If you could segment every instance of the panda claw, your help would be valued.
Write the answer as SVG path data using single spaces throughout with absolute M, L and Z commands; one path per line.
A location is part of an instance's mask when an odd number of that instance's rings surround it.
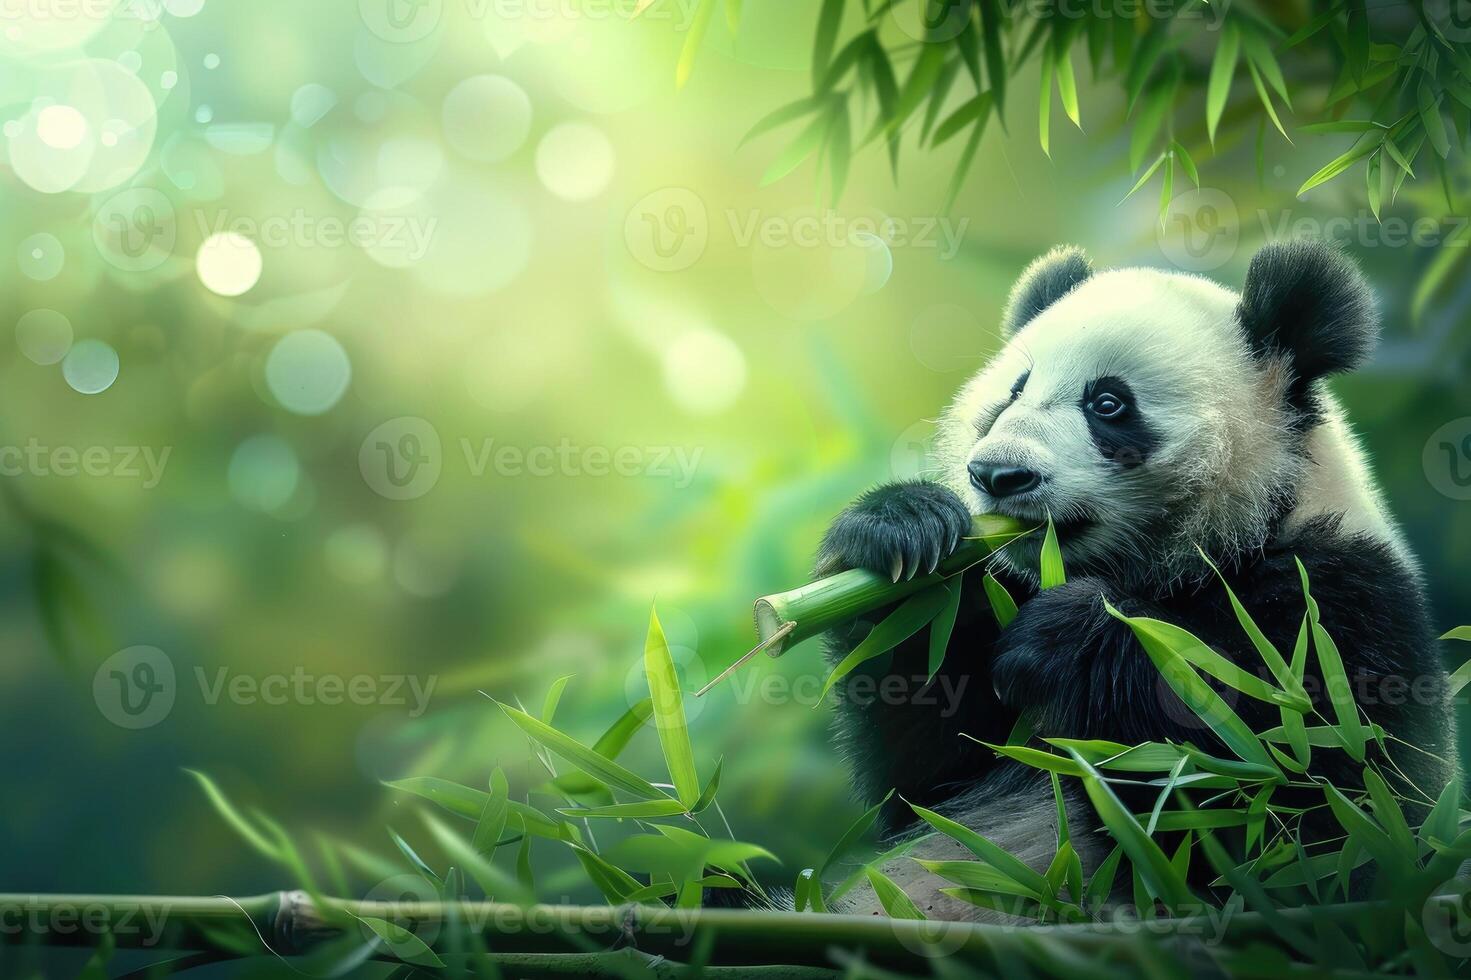
M 901 555 L 896 555 L 893 560 L 891 568 L 891 579 L 893 583 L 897 583 L 900 579 L 903 573 L 903 559 Z

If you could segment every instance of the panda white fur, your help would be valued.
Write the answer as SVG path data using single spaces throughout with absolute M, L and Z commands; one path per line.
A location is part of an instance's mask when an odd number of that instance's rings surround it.
M 923 677 L 928 653 L 924 631 L 840 683 L 836 731 L 865 804 L 898 790 L 882 812 L 891 834 L 913 833 L 914 815 L 902 800 L 941 810 L 1043 870 L 1055 851 L 1055 809 L 1048 781 L 967 738 L 1003 743 L 1023 710 L 1046 736 L 1187 742 L 1225 753 L 1163 682 L 1127 628 L 1104 612 L 1104 598 L 1126 612 L 1180 624 L 1249 671 L 1261 666 L 1197 545 L 1213 559 L 1278 649 L 1291 651 L 1305 610 L 1296 559 L 1304 562 L 1315 598 L 1371 719 L 1424 751 L 1391 752 L 1410 782 L 1438 789 L 1449 778 L 1455 743 L 1452 715 L 1415 560 L 1386 510 L 1358 445 L 1322 378 L 1360 366 L 1371 354 L 1379 330 L 1372 296 L 1355 265 L 1331 246 L 1300 242 L 1267 246 L 1253 258 L 1242 294 L 1200 277 L 1142 268 L 1094 273 L 1080 250 L 1059 248 L 1031 264 L 1015 287 L 1001 323 L 1006 345 L 963 387 L 942 419 L 938 478 L 874 488 L 839 516 L 824 539 L 816 574 L 862 566 L 896 578 L 932 570 L 979 513 L 1000 512 L 1034 523 L 1054 518 L 1069 578 L 1064 586 L 1038 592 L 1039 535 L 1005 549 L 991 568 L 1022 605 L 1015 621 L 1001 631 L 981 594 L 980 575 L 969 575 L 942 682 L 965 697 L 946 712 L 931 697 L 874 697 L 884 677 Z M 911 858 L 971 859 L 960 845 L 935 835 L 884 868 L 931 918 L 978 918 L 979 910 L 937 892 L 947 885 Z M 1113 846 L 1073 787 L 1068 793 L 1073 839 L 1089 871 Z M 1361 766 L 1342 753 L 1317 749 L 1314 769 L 1342 786 L 1361 785 Z M 1234 707 L 1258 731 L 1278 724 L 1275 707 L 1238 697 Z M 843 658 L 877 617 L 828 637 L 829 657 Z M 849 911 L 877 912 L 877 901 L 867 889 L 855 894 Z M 1332 717 L 1320 681 L 1307 684 L 1325 717 Z M 1414 682 L 1418 698 L 1374 696 Z

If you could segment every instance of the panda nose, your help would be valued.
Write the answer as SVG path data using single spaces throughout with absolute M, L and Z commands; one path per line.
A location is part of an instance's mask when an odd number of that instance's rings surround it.
M 970 477 L 973 484 L 992 497 L 1003 498 L 1021 494 L 1036 488 L 1041 482 L 1041 476 L 1037 472 L 1023 468 L 990 465 L 974 460 L 968 467 Z

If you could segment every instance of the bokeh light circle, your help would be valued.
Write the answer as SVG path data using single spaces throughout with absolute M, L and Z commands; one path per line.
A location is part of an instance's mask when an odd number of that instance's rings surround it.
M 662 354 L 665 387 L 673 400 L 683 409 L 693 414 L 712 414 L 725 410 L 737 400 L 745 387 L 747 378 L 747 365 L 744 353 L 728 336 L 712 328 L 696 328 L 684 332 L 669 343 Z
M 385 574 L 388 562 L 388 548 L 382 532 L 369 523 L 339 528 L 330 534 L 324 545 L 324 559 L 329 569 L 342 581 L 355 585 L 367 585 L 381 580 Z
M 889 280 L 893 271 L 893 256 L 886 242 L 877 235 L 866 231 L 854 232 L 851 244 L 863 251 L 866 258 L 866 269 L 863 287 L 863 294 L 872 294 L 878 292 Z
M 543 136 L 536 150 L 536 171 L 543 185 L 556 196 L 568 201 L 578 202 L 593 199 L 605 190 L 613 176 L 615 161 L 614 147 L 600 128 L 587 123 L 570 122 L 556 125 Z
M 71 348 L 74 334 L 70 321 L 62 314 L 52 309 L 36 309 L 23 314 L 16 323 L 16 343 L 23 355 L 38 365 L 51 365 L 60 362 Z
M 78 342 L 70 348 L 62 362 L 62 373 L 69 386 L 79 393 L 91 395 L 103 392 L 112 386 L 119 374 L 120 360 L 116 350 L 104 341 L 93 339 Z
M 531 220 L 522 205 L 509 195 L 467 180 L 449 180 L 438 185 L 424 204 L 427 210 L 408 217 L 418 221 L 417 232 L 426 242 L 421 258 L 412 265 L 414 275 L 424 284 L 441 293 L 459 296 L 481 295 L 505 287 L 524 271 L 530 259 L 533 233 Z
M 18 265 L 22 274 L 31 280 L 44 281 L 55 278 L 61 271 L 65 262 L 65 250 L 60 240 L 50 233 L 41 232 L 29 236 L 21 242 L 17 250 Z
M 498 162 L 512 155 L 524 144 L 530 131 L 532 119 L 532 104 L 526 92 L 513 80 L 497 75 L 479 75 L 462 80 L 445 97 L 441 114 L 445 138 L 458 151 L 471 159 L 484 162 Z
M 840 313 L 863 295 L 875 279 L 871 266 L 873 250 L 860 239 L 845 216 L 831 210 L 802 208 L 779 214 L 750 216 L 752 278 L 759 294 L 777 312 L 796 321 L 819 321 Z
M 44 107 L 37 112 L 35 125 L 37 137 L 47 146 L 59 150 L 70 150 L 79 147 L 90 133 L 87 120 L 76 108 L 66 105 L 55 104 Z
M 319 415 L 329 410 L 339 402 L 349 385 L 352 373 L 351 362 L 345 350 L 335 337 L 321 330 L 309 329 L 292 332 L 281 338 L 269 354 L 266 362 L 265 375 L 268 388 L 279 403 L 290 412 L 302 415 Z
M 229 297 L 238 296 L 252 288 L 258 281 L 262 271 L 262 256 L 256 244 L 248 238 L 236 232 L 219 232 L 209 236 L 201 245 L 196 255 L 196 272 L 202 284 L 216 294 Z
M 280 438 L 270 435 L 257 435 L 247 439 L 236 448 L 228 465 L 227 480 L 232 497 L 244 508 L 264 513 L 274 513 L 286 506 L 295 494 L 301 481 L 301 468 L 295 451 Z

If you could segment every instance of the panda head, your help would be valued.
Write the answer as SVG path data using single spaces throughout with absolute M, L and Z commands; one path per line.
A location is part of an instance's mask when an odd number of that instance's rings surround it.
M 1052 517 L 1068 568 L 1078 574 L 1096 572 L 1165 589 L 1199 565 L 1196 544 L 1224 561 L 1261 546 L 1303 495 L 1312 434 L 1334 410 L 1320 378 L 1355 368 L 1369 357 L 1378 333 L 1372 296 L 1355 265 L 1332 246 L 1306 242 L 1267 245 L 1254 257 L 1241 294 L 1198 276 L 1144 269 L 1096 272 L 1079 249 L 1058 249 L 1032 263 L 1014 288 L 1003 318 L 1004 348 L 962 390 L 941 424 L 942 476 L 977 513 L 999 512 L 1042 525 Z M 1025 576 L 1035 569 L 1042 535 L 1034 535 L 1005 550 L 1000 559 Z

